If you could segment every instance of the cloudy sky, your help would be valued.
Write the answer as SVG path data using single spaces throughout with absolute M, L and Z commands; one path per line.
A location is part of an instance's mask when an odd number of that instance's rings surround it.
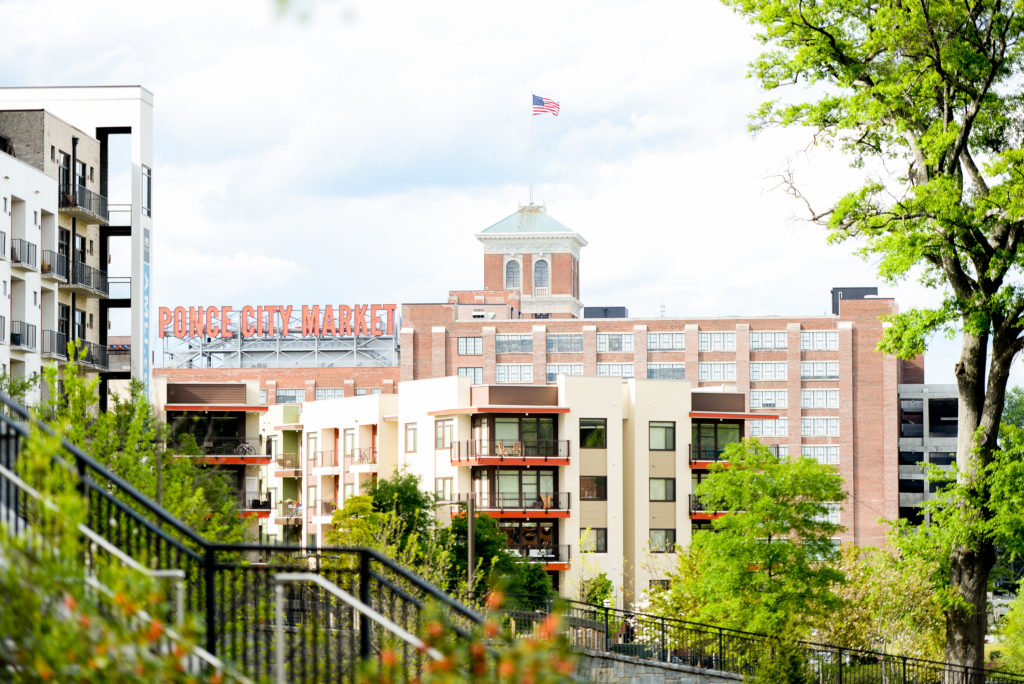
M 624 305 L 636 316 L 813 315 L 828 313 L 832 286 L 877 285 L 903 307 L 929 304 L 935 297 L 914 283 L 884 286 L 848 246 L 827 246 L 821 228 L 803 221 L 804 206 L 775 188 L 777 173 L 790 166 L 815 202 L 824 206 L 859 177 L 837 155 L 805 151 L 810 138 L 799 130 L 749 134 L 747 116 L 766 95 L 744 75 L 758 47 L 748 26 L 714 0 L 467 1 L 295 0 L 283 14 L 273 0 L 178 1 L 171 3 L 0 0 L 0 84 L 13 86 L 140 84 L 155 93 L 155 305 L 443 302 L 449 290 L 481 287 L 483 259 L 474 234 L 514 211 L 529 198 L 531 124 L 535 127 L 536 201 L 588 240 L 581 262 L 582 299 L 589 305 Z M 942 341 L 927 356 L 928 382 L 951 382 L 956 344 Z M 561 116 L 530 116 L 531 92 L 561 102 Z

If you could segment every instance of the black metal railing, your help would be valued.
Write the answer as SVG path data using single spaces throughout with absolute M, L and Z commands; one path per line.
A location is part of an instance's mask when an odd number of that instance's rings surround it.
M 108 203 L 107 198 L 81 185 L 72 187 L 64 185 L 59 195 L 59 208 L 65 209 L 70 208 L 81 208 L 93 215 L 101 218 L 106 222 L 108 218 Z
M 85 525 L 147 568 L 182 570 L 185 574 L 185 612 L 201 626 L 199 637 L 202 646 L 256 681 L 271 680 L 278 655 L 275 644 L 275 575 L 298 570 L 319 574 L 404 629 L 414 633 L 421 629 L 421 614 L 427 602 L 438 602 L 454 623 L 453 638 L 466 642 L 470 626 L 483 623 L 481 616 L 373 549 L 342 547 L 320 549 L 268 544 L 221 544 L 207 540 L 65 439 L 54 461 L 76 473 L 86 510 Z M 287 636 L 283 655 L 287 681 L 319 682 L 355 681 L 359 662 L 394 644 L 388 631 L 314 587 L 303 585 L 285 589 Z M 20 445 L 34 419 L 22 408 L 0 394 L 0 402 L 10 414 L 0 413 L 0 464 L 17 473 Z M 23 511 L 25 495 L 11 480 L 0 475 L 0 511 Z M 416 649 L 397 646 L 398 655 L 411 677 L 423 670 L 427 656 Z M 17 535 L 28 531 L 31 522 L 15 514 L 3 516 L 9 532 Z
M 42 329 L 42 346 L 41 348 L 42 354 L 63 359 L 67 359 L 67 335 L 58 331 Z
M 74 261 L 72 264 L 70 284 L 90 289 L 102 294 L 107 294 L 109 290 L 108 277 L 106 273 L 99 269 L 79 261 Z
M 77 360 L 81 364 L 87 365 L 100 370 L 105 370 L 108 365 L 108 350 L 106 346 L 97 343 L 81 341 L 81 351 Z
M 68 277 L 68 261 L 66 256 L 52 250 L 42 250 L 41 271 L 44 277 L 48 277 L 66 281 Z
M 514 493 L 492 492 L 477 492 L 471 495 L 474 499 L 474 506 L 479 510 L 492 509 L 503 509 L 549 511 L 566 511 L 570 510 L 571 493 L 567 492 L 526 493 L 520 492 Z M 470 495 L 460 495 L 459 500 L 466 501 Z
M 691 443 L 689 460 L 691 464 L 695 462 L 711 462 L 728 461 L 724 456 L 725 450 L 725 444 L 721 447 L 710 447 Z M 774 455 L 779 456 L 779 445 L 762 445 L 768 448 Z
M 228 437 L 208 438 L 198 437 L 195 441 L 203 456 L 251 456 L 267 460 L 270 457 L 259 454 L 260 438 Z M 180 435 L 172 444 L 170 448 L 172 452 L 179 453 L 183 442 Z
M 546 544 L 542 544 L 535 546 L 530 546 L 510 547 L 509 550 L 513 553 L 532 562 L 545 563 L 570 563 L 570 545 Z
M 747 676 L 753 674 L 761 663 L 776 658 L 779 639 L 767 635 L 724 628 L 667 617 L 547 597 L 509 596 L 501 610 L 511 619 L 518 634 L 526 636 L 555 609 L 563 612 L 568 640 L 574 648 L 594 650 Z M 1000 682 L 1024 682 L 1024 675 L 977 669 L 940 662 L 811 642 L 799 642 L 820 682 L 855 682 L 859 684 L 930 684 L 937 681 L 958 684 L 976 684 Z
M 470 461 L 482 458 L 496 459 L 500 461 L 517 460 L 545 461 L 551 459 L 569 459 L 569 440 L 531 440 L 516 441 L 510 440 L 489 440 L 471 439 L 452 443 L 451 451 L 451 462 Z
M 271 492 L 261 491 L 250 491 L 239 492 L 238 506 L 242 511 L 259 511 L 264 510 L 269 511 L 274 509 L 273 502 L 273 496 Z
M 12 263 L 20 264 L 29 268 L 36 268 L 38 263 L 37 258 L 37 246 L 34 244 L 23 239 L 13 239 L 11 242 L 11 259 Z
M 689 494 L 689 513 L 717 513 L 728 512 L 724 509 L 713 509 L 708 506 L 707 502 L 702 499 L 698 494 Z
M 288 522 L 301 523 L 303 519 L 302 516 L 303 506 L 301 502 L 286 499 L 279 502 L 275 508 L 275 517 L 288 519 Z
M 33 324 L 22 321 L 12 320 L 11 325 L 11 334 L 10 338 L 12 346 L 32 350 L 36 349 L 37 343 L 37 327 Z

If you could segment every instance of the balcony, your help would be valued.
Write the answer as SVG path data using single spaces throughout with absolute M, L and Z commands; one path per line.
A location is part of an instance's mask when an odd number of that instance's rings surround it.
M 337 502 L 334 500 L 316 500 L 311 509 L 311 514 L 313 517 L 332 516 L 337 509 Z
M 180 454 L 180 447 L 176 449 L 174 445 L 168 448 L 178 457 L 184 457 L 196 458 L 207 464 L 216 465 L 269 465 L 273 457 L 259 453 L 259 438 L 210 438 L 197 443 L 202 454 L 196 455 Z
M 300 525 L 303 521 L 303 505 L 299 502 L 289 500 L 285 500 L 276 505 L 274 516 L 276 524 L 283 525 Z
M 708 447 L 692 444 L 690 446 L 689 462 L 692 468 L 705 469 L 712 463 L 721 462 L 728 462 L 724 455 L 725 447 L 719 448 Z M 779 445 L 765 445 L 775 456 L 779 455 Z
M 42 277 L 61 282 L 67 282 L 68 276 L 68 261 L 67 257 L 57 252 L 50 250 L 42 250 L 41 269 Z
M 552 492 L 535 494 L 490 492 L 486 493 L 473 493 L 475 509 L 496 518 L 531 518 L 544 519 L 569 517 L 571 494 L 567 492 Z M 469 495 L 462 495 L 458 498 L 465 501 Z
M 318 468 L 333 468 L 339 465 L 336 451 L 332 450 L 315 451 L 313 467 Z
M 33 324 L 22 321 L 13 320 L 11 324 L 11 332 L 10 339 L 12 348 L 30 351 L 35 351 L 37 347 L 37 327 Z
M 366 448 L 355 449 L 351 457 L 351 464 L 354 466 L 363 466 L 376 465 L 378 462 L 378 454 L 376 449 L 371 447 L 364 447 Z
M 106 296 L 109 290 L 108 278 L 106 273 L 96 268 L 79 261 L 73 261 L 71 271 L 71 277 L 66 286 L 69 290 Z
M 27 269 L 36 269 L 38 264 L 37 253 L 38 249 L 36 245 L 23 239 L 13 239 L 11 242 L 11 259 L 12 265 Z
M 107 198 L 80 185 L 73 186 L 63 185 L 59 194 L 59 207 L 61 211 L 86 222 L 96 224 L 108 224 L 108 205 Z
M 523 441 L 488 440 L 466 440 L 453 443 L 451 449 L 451 464 L 458 466 L 497 465 L 569 465 L 569 440 L 545 440 Z
M 301 477 L 302 471 L 301 461 L 298 453 L 280 453 L 274 457 L 277 469 L 274 475 L 277 477 Z
M 570 565 L 570 545 L 545 544 L 542 542 L 536 546 L 523 545 L 517 548 L 508 548 L 511 552 L 531 562 L 544 564 L 546 570 L 556 571 L 561 570 L 568 570 Z
M 720 511 L 708 510 L 707 504 L 696 494 L 689 494 L 689 515 L 692 520 L 708 520 L 720 517 L 726 514 L 728 511 Z
M 108 364 L 108 351 L 106 347 L 97 343 L 81 341 L 81 351 L 77 361 L 81 365 L 103 371 L 107 370 Z
M 269 518 L 272 510 L 274 509 L 271 493 L 259 491 L 246 491 L 239 494 L 238 504 L 240 517 L 246 517 Z
M 107 350 L 108 360 L 108 370 L 111 372 L 131 372 L 131 352 L 130 345 L 109 345 Z
M 42 354 L 46 357 L 61 360 L 67 360 L 67 336 L 63 333 L 57 331 L 42 329 Z

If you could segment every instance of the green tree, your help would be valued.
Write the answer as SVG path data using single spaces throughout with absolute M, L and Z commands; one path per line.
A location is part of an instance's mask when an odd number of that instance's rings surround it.
M 730 511 L 713 522 L 714 531 L 696 532 L 690 547 L 679 552 L 679 565 L 670 576 L 670 588 L 652 596 L 652 602 L 662 614 L 681 615 L 733 628 L 776 634 L 805 633 L 821 616 L 842 606 L 834 590 L 844 577 L 834 566 L 838 553 L 832 541 L 842 526 L 828 521 L 828 503 L 843 501 L 842 481 L 835 469 L 807 458 L 780 457 L 754 439 L 727 446 L 725 457 L 727 464 L 713 464 L 710 475 L 695 491 L 710 511 Z
M 402 546 L 410 539 L 427 540 L 435 524 L 434 510 L 435 506 L 435 497 L 420 488 L 421 478 L 417 475 L 403 470 L 396 472 L 392 478 L 383 478 L 372 482 L 369 488 L 369 494 L 372 499 L 374 511 L 391 512 L 400 523 L 400 542 Z
M 588 603 L 594 605 L 603 605 L 604 600 L 612 600 L 614 596 L 614 587 L 612 582 L 604 571 L 594 577 L 582 580 L 581 585 L 581 602 Z
M 1017 672 L 1024 672 L 1024 601 L 1021 597 L 1021 591 L 1024 587 L 1018 587 L 1018 594 L 1011 604 L 1007 612 L 998 625 L 998 633 L 1001 646 L 1001 656 L 998 665 L 1000 669 Z
M 485 514 L 476 514 L 474 522 L 474 551 L 477 568 L 471 592 L 483 592 L 490 589 L 498 588 L 509 594 L 526 594 L 540 596 L 555 596 L 549 576 L 540 565 L 523 560 L 508 550 L 508 536 L 500 529 L 495 519 Z M 468 522 L 466 514 L 454 517 L 450 526 L 444 531 L 450 542 L 452 557 L 452 578 L 450 584 L 468 584 Z
M 1011 388 L 1007 391 L 1002 420 L 1004 424 L 1009 424 L 1020 428 L 1024 428 L 1024 388 L 1017 386 Z
M 814 86 L 799 93 L 795 102 L 768 101 L 756 113 L 753 126 L 806 126 L 815 132 L 815 143 L 838 146 L 858 169 L 870 161 L 879 161 L 885 175 L 868 173 L 833 206 L 814 209 L 789 176 L 789 190 L 806 201 L 813 219 L 827 226 L 831 242 L 854 241 L 860 254 L 876 263 L 881 278 L 892 283 L 915 275 L 942 296 L 937 307 L 906 310 L 890 318 L 880 349 L 907 359 L 921 355 L 930 336 L 941 331 L 961 334 L 961 349 L 955 372 L 959 391 L 958 484 L 975 507 L 947 520 L 957 528 L 950 548 L 949 581 L 956 599 L 947 606 L 946 658 L 971 667 L 983 665 L 986 591 L 994 555 L 987 465 L 993 461 L 1011 364 L 1024 344 L 1024 290 L 1020 286 L 1024 216 L 1024 156 L 1021 146 L 1021 71 L 1024 24 L 1019 3 L 996 0 L 816 0 L 722 0 L 752 23 L 766 48 L 752 64 L 751 73 L 767 91 L 801 82 Z

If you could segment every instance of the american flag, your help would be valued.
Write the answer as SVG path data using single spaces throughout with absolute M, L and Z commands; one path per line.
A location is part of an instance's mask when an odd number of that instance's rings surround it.
M 557 116 L 559 112 L 560 107 L 559 103 L 549 99 L 533 95 L 533 115 L 539 115 L 547 112 Z

